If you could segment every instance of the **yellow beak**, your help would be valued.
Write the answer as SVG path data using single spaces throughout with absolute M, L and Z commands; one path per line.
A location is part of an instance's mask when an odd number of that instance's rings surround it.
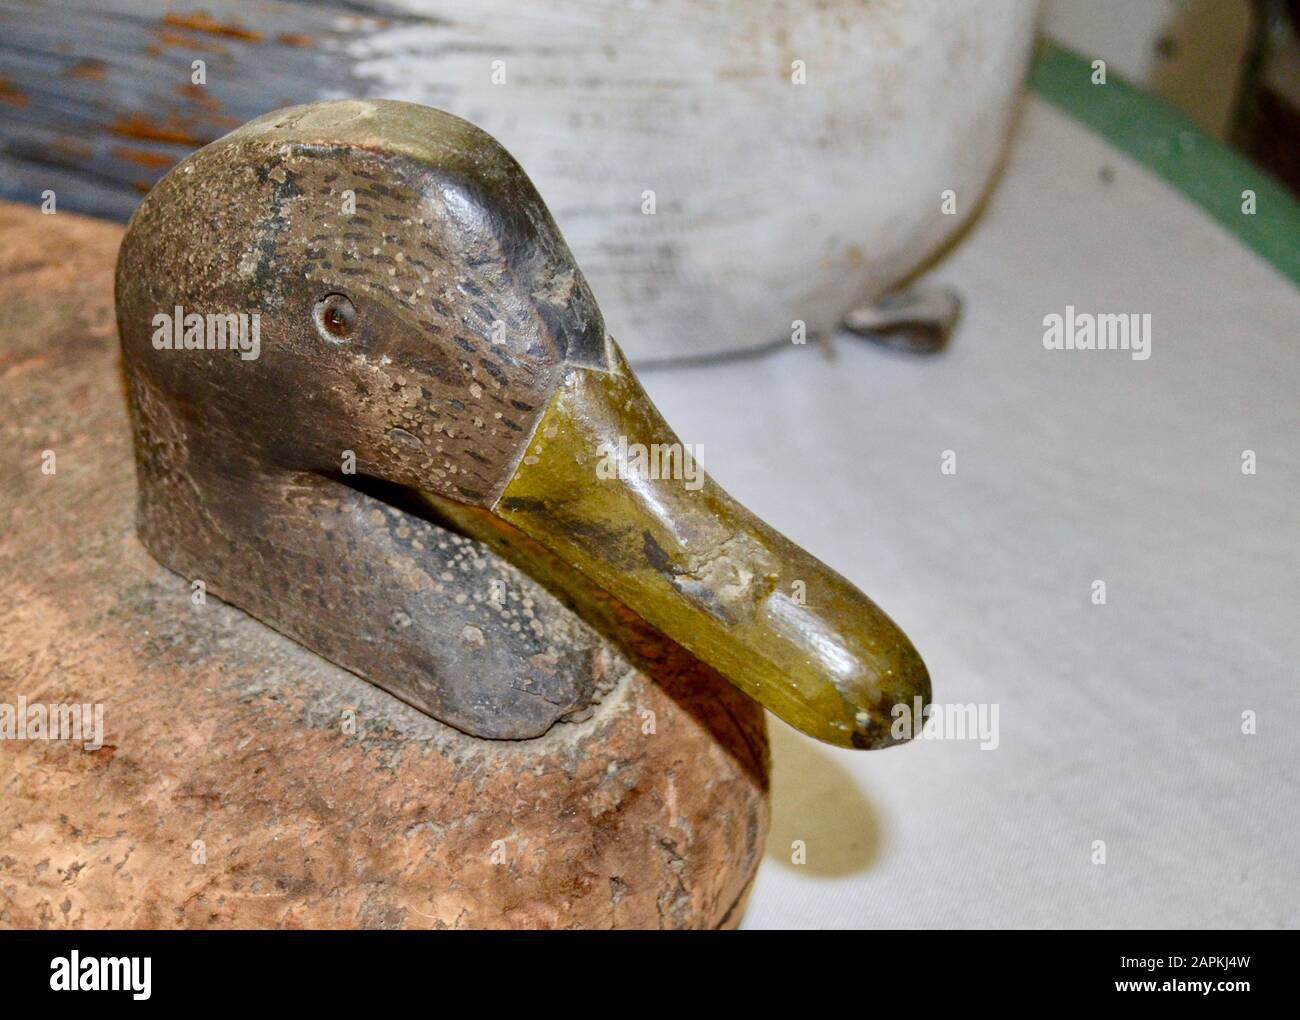
M 622 603 L 795 728 L 843 748 L 877 748 L 904 740 L 913 731 L 892 725 L 904 706 L 909 714 L 930 699 L 930 678 L 914 646 L 889 617 L 849 582 L 758 519 L 706 477 L 651 403 L 611 340 L 608 370 L 572 366 L 555 392 L 518 467 L 491 512 Z M 549 557 L 508 538 L 506 529 L 474 523 L 474 513 L 453 510 L 457 522 L 551 575 L 567 573 Z

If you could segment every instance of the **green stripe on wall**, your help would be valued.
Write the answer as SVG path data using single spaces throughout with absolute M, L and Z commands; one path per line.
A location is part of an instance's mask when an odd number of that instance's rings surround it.
M 1091 60 L 1056 44 L 1048 42 L 1041 45 L 1029 79 L 1032 89 L 1042 98 L 1101 135 L 1109 143 L 1158 174 L 1296 284 L 1300 286 L 1300 205 L 1282 185 L 1230 148 L 1210 136 L 1167 103 L 1134 87 L 1107 70 L 1107 85 L 1092 85 Z M 1243 190 L 1256 192 L 1256 214 L 1242 214 Z

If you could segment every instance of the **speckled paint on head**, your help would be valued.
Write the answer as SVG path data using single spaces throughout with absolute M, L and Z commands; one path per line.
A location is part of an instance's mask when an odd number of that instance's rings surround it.
M 117 308 L 136 424 L 142 538 L 162 562 L 436 717 L 480 736 L 532 737 L 598 699 L 613 670 L 607 650 L 528 578 L 501 562 L 489 578 L 474 544 L 375 498 L 373 482 L 427 489 L 469 503 L 489 504 L 509 478 L 561 369 L 604 343 L 603 322 L 547 212 L 514 160 L 482 132 L 444 113 L 399 103 L 344 102 L 285 110 L 260 118 L 195 154 L 160 182 L 133 217 L 117 265 Z M 153 316 L 179 308 L 187 313 L 260 315 L 261 354 L 247 361 L 222 350 L 155 350 Z M 356 318 L 346 338 L 323 335 L 314 311 L 330 295 L 344 295 Z M 512 618 L 522 602 L 538 606 L 542 622 Z M 355 458 L 355 478 L 344 472 L 345 458 Z
M 405 545 L 430 497 L 488 510 L 518 528 L 798 729 L 841 746 L 872 748 L 892 744 L 891 709 L 930 697 L 929 673 L 905 635 L 860 591 L 761 522 L 702 476 L 689 488 L 672 478 L 606 480 L 589 459 L 622 442 L 656 448 L 680 446 L 627 367 L 550 215 L 521 168 L 491 136 L 444 112 L 391 101 L 338 101 L 268 113 L 196 154 L 159 184 L 131 221 L 118 264 L 118 314 L 133 399 L 141 482 L 141 536 L 164 562 L 436 717 L 482 737 L 531 737 L 599 696 L 589 642 L 520 649 L 527 635 L 503 627 L 500 640 L 465 640 L 483 631 L 471 614 L 484 597 L 471 576 L 454 595 L 426 582 Z M 261 356 L 247 361 L 226 351 L 156 350 L 153 317 L 171 307 L 180 313 L 258 315 L 262 321 Z M 795 582 L 813 595 L 808 604 L 785 595 Z M 393 517 L 372 511 L 375 499 L 392 504 Z M 557 577 L 539 578 L 570 599 Z M 394 628 L 398 616 L 419 625 Z
M 128 364 L 179 400 L 204 408 L 204 428 L 249 434 L 258 445 L 303 469 L 335 470 L 343 448 L 356 451 L 359 470 L 409 484 L 437 485 L 450 498 L 485 504 L 504 486 L 564 362 L 603 355 L 604 323 L 545 208 L 514 161 L 482 132 L 444 113 L 399 103 L 343 102 L 283 110 L 259 119 L 195 154 L 158 184 L 133 217 L 119 267 L 119 309 Z M 264 346 L 258 362 L 233 365 L 218 355 L 199 365 L 150 350 L 150 316 L 178 305 L 197 311 L 260 311 Z M 347 294 L 358 310 L 358 334 L 332 350 L 314 331 L 310 310 L 330 293 Z

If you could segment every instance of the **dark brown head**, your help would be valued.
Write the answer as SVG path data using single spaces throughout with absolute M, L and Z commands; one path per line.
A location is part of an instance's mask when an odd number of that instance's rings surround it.
M 893 622 L 849 582 L 767 527 L 712 483 L 655 410 L 605 331 L 599 310 L 552 219 L 523 171 L 495 140 L 460 119 L 426 108 L 384 100 L 296 107 L 260 118 L 190 157 L 156 186 L 131 222 L 118 266 L 118 317 L 136 405 L 138 446 L 170 433 L 183 451 L 141 456 L 145 464 L 197 458 L 254 480 L 276 474 L 305 483 L 343 471 L 479 509 L 544 547 L 793 725 L 842 747 L 882 747 L 912 734 L 893 726 L 899 707 L 912 715 L 929 697 L 929 678 L 915 649 Z M 212 319 L 233 328 L 250 318 L 248 349 L 214 349 Z M 296 499 L 292 480 L 277 491 L 271 502 Z M 154 413 L 168 425 L 138 425 Z M 289 620 L 289 633 L 311 633 Z
M 506 482 L 566 362 L 604 364 L 605 332 L 600 312 L 545 206 L 518 164 L 489 136 L 462 120 L 428 107 L 389 101 L 346 101 L 291 108 L 263 116 L 187 158 L 153 189 L 132 219 L 118 264 L 118 311 L 128 364 L 186 406 L 202 409 L 204 430 L 235 433 L 270 460 L 290 469 L 337 471 L 347 450 L 355 454 L 357 471 L 487 506 Z M 227 316 L 249 316 L 245 349 L 177 352 L 157 347 L 159 332 L 184 337 L 182 317 L 201 316 L 205 343 L 216 343 L 207 324 L 243 325 Z

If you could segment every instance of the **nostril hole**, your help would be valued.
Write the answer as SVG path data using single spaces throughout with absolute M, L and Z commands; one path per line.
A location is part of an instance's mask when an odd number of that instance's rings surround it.
M 340 342 L 348 339 L 355 333 L 357 316 L 355 305 L 343 294 L 329 294 L 316 303 L 313 309 L 313 320 L 319 334 L 326 340 L 332 342 Z

